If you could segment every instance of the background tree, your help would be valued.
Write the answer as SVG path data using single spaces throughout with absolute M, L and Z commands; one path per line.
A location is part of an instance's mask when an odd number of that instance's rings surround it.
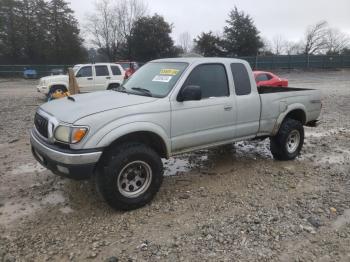
M 21 23 L 20 16 L 21 6 L 19 1 L 13 0 L 0 0 L 0 55 L 2 63 L 18 63 L 21 61 L 22 45 L 23 39 L 21 33 Z
M 74 16 L 73 10 L 68 6 L 68 3 L 63 0 L 53 0 L 48 3 L 49 14 L 48 16 L 50 32 L 48 39 L 50 44 L 49 55 L 51 63 L 67 63 L 71 64 L 75 61 L 80 60 L 86 55 L 86 50 L 82 46 L 83 41 L 79 35 L 78 22 Z
M 85 27 L 89 37 L 91 37 L 91 43 L 98 48 L 100 52 L 104 54 L 108 61 L 115 61 L 117 57 L 117 52 L 121 42 L 121 37 L 119 34 L 118 20 L 115 18 L 116 12 L 115 8 L 109 0 L 101 0 L 95 3 L 95 13 L 88 15 L 87 20 Z
M 304 54 L 307 55 L 311 55 L 315 54 L 320 53 L 325 49 L 327 45 L 327 41 L 328 23 L 325 21 L 321 21 L 313 25 L 308 27 L 305 34 L 304 45 L 303 43 L 304 49 Z
M 91 42 L 108 61 L 115 61 L 121 58 L 129 58 L 131 54 L 130 46 L 128 42 L 135 21 L 146 14 L 148 9 L 145 3 L 140 0 L 118 0 L 114 1 L 110 0 L 100 0 L 95 3 L 95 12 L 87 16 L 85 26 L 84 25 L 86 33 Z
M 303 44 L 292 41 L 288 41 L 288 39 L 285 43 L 285 53 L 288 55 L 296 55 L 303 54 L 304 50 L 303 47 L 304 49 Z
M 279 35 L 274 36 L 272 42 L 272 46 L 273 46 L 272 50 L 275 55 L 281 55 L 285 53 L 286 49 L 287 40 L 286 40 L 284 36 L 279 34 Z
M 198 53 L 206 57 L 217 57 L 224 56 L 225 52 L 222 46 L 223 45 L 223 41 L 220 37 L 215 35 L 211 31 L 207 33 L 203 33 L 197 37 L 194 41 L 195 45 L 194 50 Z
M 326 37 L 327 41 L 326 48 L 327 49 L 326 53 L 329 55 L 339 55 L 345 48 L 349 47 L 350 40 L 349 36 L 343 33 L 339 30 L 334 28 L 330 28 L 327 32 Z
M 154 59 L 168 57 L 176 57 L 179 53 L 179 49 L 174 46 L 174 42 L 170 35 L 172 32 L 172 26 L 165 21 L 163 17 L 157 14 L 152 15 L 154 16 L 148 16 L 139 18 L 135 23 L 131 32 L 131 36 L 129 37 L 129 41 L 132 59 L 145 62 Z
M 263 47 L 263 44 L 259 35 L 259 32 L 254 23 L 253 19 L 247 14 L 246 15 L 243 11 L 239 11 L 236 6 L 229 14 L 229 19 L 226 21 L 228 25 L 224 29 L 225 47 L 227 51 L 228 56 L 245 56 L 256 55 L 261 47 Z
M 265 37 L 261 37 L 261 42 L 262 40 L 263 45 L 259 50 L 259 55 L 266 56 L 270 56 L 274 55 L 273 50 L 273 46 L 270 40 Z
M 341 52 L 341 55 L 350 55 L 350 47 L 348 47 L 344 48 Z
M 179 45 L 183 51 L 184 54 L 191 52 L 193 45 L 193 40 L 189 32 L 184 32 L 180 34 L 178 39 Z
M 41 0 L 0 0 L 0 63 L 7 63 L 14 64 L 23 63 L 38 64 L 42 63 L 71 64 L 78 62 L 84 62 L 86 53 L 83 45 L 83 41 L 79 35 L 78 23 L 74 16 L 73 12 L 64 0 L 53 0 L 49 1 Z

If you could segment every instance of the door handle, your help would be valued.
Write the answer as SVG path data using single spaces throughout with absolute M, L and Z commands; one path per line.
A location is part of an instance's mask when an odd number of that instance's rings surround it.
M 106 79 L 111 79 L 111 77 L 106 77 Z
M 93 78 L 89 77 L 91 78 L 87 78 L 87 80 L 93 80 Z
M 227 111 L 231 111 L 233 107 L 234 106 L 226 105 L 228 106 L 224 106 L 224 110 Z

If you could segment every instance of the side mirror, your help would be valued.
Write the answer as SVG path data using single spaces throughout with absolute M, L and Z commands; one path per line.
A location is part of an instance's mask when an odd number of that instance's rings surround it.
M 180 92 L 177 98 L 177 101 L 181 102 L 188 101 L 192 101 L 201 100 L 202 96 L 201 90 L 200 86 L 192 85 L 187 85 L 189 86 L 185 86 Z

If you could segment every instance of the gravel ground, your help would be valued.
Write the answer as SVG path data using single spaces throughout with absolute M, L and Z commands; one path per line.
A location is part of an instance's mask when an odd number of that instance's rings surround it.
M 92 183 L 71 181 L 57 177 L 37 164 L 30 153 L 29 134 L 35 109 L 44 102 L 43 97 L 35 91 L 35 81 L 13 80 L 0 79 L 0 261 L 140 261 L 350 261 L 350 70 L 333 71 L 301 72 L 297 71 L 279 72 L 284 77 L 289 78 L 291 86 L 299 87 L 320 88 L 323 93 L 322 125 L 317 128 L 306 128 L 306 141 L 301 155 L 296 161 L 286 162 L 274 161 L 268 149 L 268 140 L 260 142 L 243 142 L 228 146 L 187 154 L 165 161 L 166 177 L 159 193 L 150 205 L 132 212 L 114 212 L 98 196 Z

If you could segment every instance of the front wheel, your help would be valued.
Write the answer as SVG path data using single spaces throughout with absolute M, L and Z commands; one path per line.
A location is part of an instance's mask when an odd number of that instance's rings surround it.
M 120 86 L 120 84 L 110 84 L 107 88 L 107 90 L 118 90 L 118 89 Z
M 128 143 L 119 146 L 106 155 L 96 180 L 98 189 L 108 204 L 115 209 L 120 210 L 131 210 L 139 208 L 150 202 L 158 191 L 161 185 L 163 178 L 163 167 L 161 159 L 155 151 L 145 145 L 136 143 Z
M 283 122 L 276 136 L 270 138 L 270 149 L 272 154 L 275 159 L 280 160 L 293 160 L 299 155 L 303 145 L 304 141 L 304 130 L 303 126 L 301 122 L 296 120 L 287 118 Z

